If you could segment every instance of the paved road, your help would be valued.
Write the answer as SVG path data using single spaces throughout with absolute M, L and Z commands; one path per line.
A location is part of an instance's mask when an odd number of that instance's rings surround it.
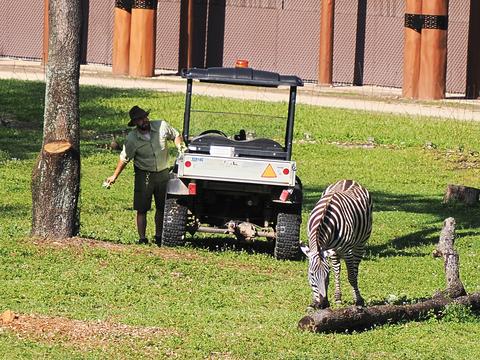
M 307 84 L 302 88 L 298 88 L 298 103 L 363 111 L 389 113 L 415 117 L 430 117 L 470 121 L 480 121 L 480 100 L 466 100 L 457 95 L 447 94 L 447 99 L 439 101 L 423 102 L 401 99 L 401 90 L 368 86 L 357 87 L 349 86 L 322 87 L 312 84 Z M 126 76 L 114 76 L 111 72 L 111 67 L 100 65 L 81 65 L 80 84 L 119 88 L 138 88 L 149 89 L 158 91 L 185 92 L 185 81 L 172 72 L 157 72 L 154 78 L 134 78 Z M 207 95 L 270 101 L 284 101 L 288 99 L 286 89 L 260 89 L 249 87 L 232 87 L 202 83 L 194 87 L 195 93 Z M 39 62 L 5 59 L 0 58 L 0 78 L 39 81 L 45 81 L 45 69 Z

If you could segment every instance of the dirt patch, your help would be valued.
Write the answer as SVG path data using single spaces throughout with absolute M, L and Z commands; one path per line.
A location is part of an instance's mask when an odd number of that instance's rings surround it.
M 46 343 L 57 343 L 83 350 L 90 348 L 106 348 L 120 343 L 140 341 L 157 341 L 171 335 L 178 335 L 175 330 L 156 327 L 141 327 L 101 321 L 87 321 L 73 320 L 61 317 L 52 317 L 40 315 L 34 315 L 14 314 L 13 318 L 5 322 L 0 318 L 0 329 L 4 329 L 12 331 L 21 339 L 31 339 Z
M 450 169 L 457 170 L 480 169 L 480 154 L 477 150 L 472 150 L 468 151 L 463 149 L 448 149 L 444 151 L 438 150 L 434 147 L 424 147 L 428 150 L 432 151 L 435 159 L 445 161 Z
M 335 145 L 342 148 L 353 148 L 372 149 L 376 147 L 376 146 L 374 142 L 364 142 L 366 143 L 358 142 L 332 142 L 331 144 Z
M 36 246 L 63 249 L 71 249 L 80 252 L 87 248 L 94 249 L 104 249 L 110 251 L 122 252 L 123 251 L 133 251 L 136 253 L 150 253 L 161 258 L 171 260 L 189 260 L 200 259 L 200 256 L 192 253 L 181 252 L 171 248 L 160 248 L 156 246 L 142 246 L 134 244 L 118 244 L 106 241 L 97 240 L 78 237 L 62 239 L 34 238 L 33 242 Z
M 290 274 L 295 271 L 288 268 L 274 269 L 267 267 L 262 267 L 255 264 L 247 263 L 243 263 L 228 259 L 213 260 L 207 260 L 204 256 L 191 252 L 181 251 L 174 248 L 157 247 L 155 244 L 149 246 L 133 244 L 118 244 L 106 241 L 97 240 L 78 237 L 63 239 L 33 238 L 26 239 L 41 248 L 68 249 L 81 256 L 86 249 L 104 249 L 108 251 L 122 252 L 125 251 L 132 252 L 135 254 L 147 254 L 167 260 L 198 261 L 207 262 L 214 264 L 220 268 L 237 269 L 241 271 L 253 271 L 257 273 L 270 275 L 274 273 L 279 273 Z

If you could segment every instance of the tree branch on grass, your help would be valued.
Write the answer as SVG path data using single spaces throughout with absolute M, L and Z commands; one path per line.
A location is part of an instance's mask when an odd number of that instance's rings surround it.
M 443 256 L 447 287 L 444 291 L 438 292 L 430 299 L 415 304 L 401 305 L 381 305 L 366 307 L 353 306 L 340 309 L 322 309 L 304 317 L 300 320 L 298 325 L 299 329 L 314 332 L 339 332 L 370 328 L 376 325 L 406 321 L 420 320 L 432 314 L 440 316 L 447 305 L 454 304 L 468 306 L 475 310 L 480 310 L 480 293 L 467 295 L 459 276 L 459 255 L 453 248 L 455 235 L 455 219 L 447 218 L 444 223 L 438 244 L 433 254 L 436 257 Z

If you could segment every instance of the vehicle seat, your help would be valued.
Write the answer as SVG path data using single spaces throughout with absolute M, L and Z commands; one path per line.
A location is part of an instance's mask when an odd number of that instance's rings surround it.
M 227 138 L 217 134 L 205 134 L 193 138 L 189 144 L 189 148 L 190 152 L 193 152 L 209 154 L 210 150 L 210 146 L 219 146 L 234 147 L 234 156 L 239 157 L 267 158 L 282 159 L 286 159 L 285 149 L 277 142 L 273 140 L 265 138 L 258 138 L 250 140 L 236 140 Z

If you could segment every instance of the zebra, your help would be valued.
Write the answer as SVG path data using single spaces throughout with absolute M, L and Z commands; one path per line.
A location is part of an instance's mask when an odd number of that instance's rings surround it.
M 335 299 L 337 303 L 341 303 L 340 274 L 340 258 L 345 260 L 349 282 L 352 287 L 356 306 L 364 306 L 364 300 L 360 294 L 357 281 L 359 264 L 365 252 L 365 245 L 371 233 L 372 227 L 372 202 L 369 192 L 354 180 L 341 180 L 328 186 L 313 209 L 308 220 L 307 229 L 309 241 L 309 246 L 301 246 L 302 250 L 309 259 L 308 277 L 313 293 L 313 308 L 329 308 L 327 293 L 329 280 L 329 267 L 328 258 L 331 257 L 335 278 Z

